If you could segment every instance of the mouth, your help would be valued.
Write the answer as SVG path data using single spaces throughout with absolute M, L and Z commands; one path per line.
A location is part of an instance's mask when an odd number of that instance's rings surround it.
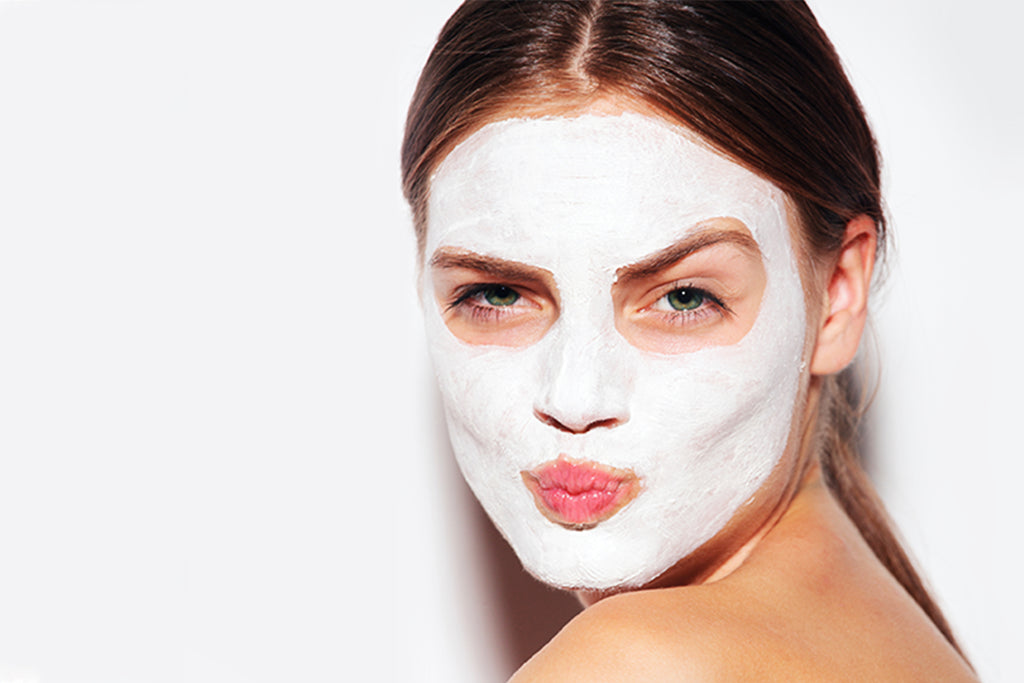
M 632 470 L 615 468 L 595 462 L 574 460 L 563 454 L 556 459 L 543 464 L 532 470 L 520 472 L 524 483 L 533 495 L 538 510 L 549 520 L 570 530 L 587 530 L 610 518 L 636 497 L 641 490 L 640 481 Z

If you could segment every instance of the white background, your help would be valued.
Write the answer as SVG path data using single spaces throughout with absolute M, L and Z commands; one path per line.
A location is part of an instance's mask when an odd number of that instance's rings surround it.
M 414 246 L 398 180 L 398 148 L 407 100 L 432 40 L 456 2 L 229 2 L 225 0 L 0 0 L 0 681 L 483 681 L 504 679 L 529 648 L 531 613 L 517 591 L 571 613 L 571 601 L 524 583 L 482 523 L 447 454 L 425 356 L 414 290 Z M 818 0 L 812 4 L 847 64 L 881 139 L 896 246 L 876 314 L 883 378 L 873 415 L 873 467 L 885 498 L 982 676 L 987 681 L 1023 681 L 1020 558 L 1022 360 L 1020 318 L 1022 139 L 1020 12 L 1004 1 Z

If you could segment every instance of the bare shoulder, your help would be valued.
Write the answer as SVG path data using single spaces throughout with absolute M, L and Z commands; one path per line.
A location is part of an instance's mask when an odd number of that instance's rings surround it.
M 809 581 L 806 587 L 759 585 L 757 590 L 726 584 L 643 590 L 610 597 L 583 611 L 515 674 L 512 683 L 668 682 L 700 683 L 745 680 L 808 682 L 859 680 L 884 681 L 977 681 L 970 671 L 917 611 L 894 604 L 887 587 L 876 584 L 877 598 L 853 598 L 834 587 L 832 596 L 822 596 L 823 581 Z
M 703 585 L 641 590 L 609 597 L 586 609 L 516 673 L 514 683 L 661 681 L 699 682 L 748 680 L 823 681 L 852 680 L 891 681 L 977 681 L 967 666 L 892 576 L 881 566 L 846 517 L 824 505 L 801 511 L 797 509 L 771 533 L 737 571 L 717 582 Z
M 595 681 L 614 683 L 621 681 L 708 681 L 727 680 L 728 673 L 723 666 L 748 629 L 743 619 L 731 618 L 729 611 L 718 608 L 710 590 L 700 587 L 636 591 L 607 598 L 587 609 L 575 618 L 549 643 L 523 666 L 512 679 L 512 683 Z

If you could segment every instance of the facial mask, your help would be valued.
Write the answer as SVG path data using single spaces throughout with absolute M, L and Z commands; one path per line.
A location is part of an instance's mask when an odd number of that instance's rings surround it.
M 453 449 L 467 482 L 529 572 L 545 582 L 565 588 L 609 589 L 647 584 L 718 533 L 767 478 L 786 450 L 800 378 L 805 330 L 804 296 L 790 239 L 785 196 L 776 186 L 709 150 L 686 131 L 649 116 L 628 115 L 567 118 L 511 119 L 486 126 L 452 150 L 432 178 L 421 292 L 430 349 L 443 400 Z M 767 280 L 753 325 L 738 342 L 671 354 L 641 350 L 616 330 L 612 289 L 619 271 L 691 235 L 703 221 L 725 216 L 744 223 L 760 249 Z M 518 347 L 474 345 L 458 339 L 446 325 L 435 292 L 430 259 L 443 247 L 543 268 L 552 276 L 559 300 L 557 319 L 536 342 Z M 540 414 L 588 424 L 609 419 L 608 425 L 573 434 L 540 419 Z

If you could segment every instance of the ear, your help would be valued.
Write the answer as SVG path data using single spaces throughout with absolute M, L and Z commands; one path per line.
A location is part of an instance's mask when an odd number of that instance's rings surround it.
M 847 225 L 841 250 L 830 275 L 816 342 L 810 366 L 811 374 L 824 375 L 839 372 L 854 360 L 866 322 L 868 299 L 877 243 L 877 231 L 874 221 L 866 216 L 862 215 L 850 221 Z

